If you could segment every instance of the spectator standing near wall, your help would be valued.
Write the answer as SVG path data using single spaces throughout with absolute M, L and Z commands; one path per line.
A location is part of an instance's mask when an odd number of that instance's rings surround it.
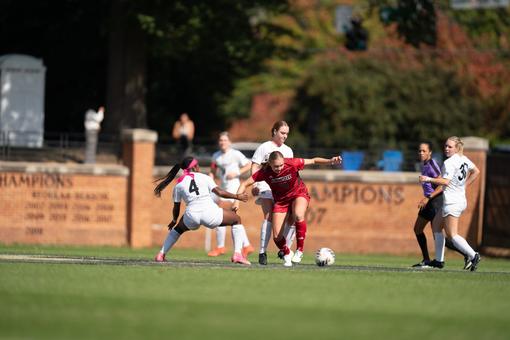
M 180 115 L 179 119 L 175 122 L 173 127 L 172 134 L 174 140 L 178 143 L 179 149 L 181 153 L 180 157 L 186 157 L 192 154 L 192 144 L 194 137 L 195 131 L 195 127 L 194 123 L 190 118 L 188 114 L 184 112 Z
M 96 160 L 96 156 L 98 140 L 98 134 L 100 130 L 100 125 L 104 118 L 104 107 L 100 106 L 97 111 L 90 109 L 86 111 L 84 123 L 86 135 L 86 144 L 85 159 L 85 163 L 89 164 L 93 164 Z

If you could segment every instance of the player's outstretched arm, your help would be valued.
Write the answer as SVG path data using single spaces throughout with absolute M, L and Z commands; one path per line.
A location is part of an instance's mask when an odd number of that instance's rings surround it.
M 336 157 L 329 158 L 315 157 L 311 159 L 304 159 L 304 164 L 307 165 L 315 164 L 324 165 L 332 165 L 339 164 L 342 162 L 342 158 L 339 156 L 334 156 Z
M 218 187 L 216 187 L 212 189 L 212 192 L 221 197 L 224 198 L 234 199 L 240 201 L 246 202 L 248 199 L 248 195 L 245 193 L 240 193 L 234 194 L 224 190 Z
M 433 178 L 426 176 L 420 175 L 419 178 L 419 183 L 428 182 L 438 185 L 443 185 L 447 186 L 449 184 L 450 180 L 446 178 L 439 177 L 435 178 Z
M 251 186 L 255 183 L 255 182 L 253 178 L 251 177 L 248 178 L 248 179 L 242 182 L 241 183 L 237 191 L 237 194 L 244 194 L 247 198 L 246 189 Z M 232 210 L 237 211 L 239 208 L 239 200 L 235 200 L 232 206 Z M 248 200 L 244 201 L 245 202 Z

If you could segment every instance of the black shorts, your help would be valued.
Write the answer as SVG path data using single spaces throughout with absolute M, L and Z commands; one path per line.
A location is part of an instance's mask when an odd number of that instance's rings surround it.
M 443 195 L 441 194 L 429 200 L 425 207 L 423 208 L 419 211 L 418 215 L 428 221 L 432 221 L 437 213 L 440 211 L 442 204 Z

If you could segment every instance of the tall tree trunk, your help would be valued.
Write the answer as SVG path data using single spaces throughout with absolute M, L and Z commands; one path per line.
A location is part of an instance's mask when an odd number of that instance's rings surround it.
M 130 1 L 122 0 L 112 0 L 110 13 L 111 21 L 109 40 L 109 58 L 107 92 L 107 103 L 103 131 L 110 134 L 118 134 L 123 128 L 145 128 L 147 124 L 147 115 L 145 101 L 146 83 L 146 37 L 135 17 L 135 13 L 130 8 Z

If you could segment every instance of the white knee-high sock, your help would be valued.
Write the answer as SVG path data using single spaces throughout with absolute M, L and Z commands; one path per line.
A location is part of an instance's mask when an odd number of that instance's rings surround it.
M 284 235 L 286 240 L 287 245 L 289 248 L 291 247 L 295 236 L 296 230 L 295 226 L 293 225 L 285 225 Z
M 442 232 L 434 232 L 435 246 L 435 258 L 437 261 L 444 262 L 444 254 L 445 242 L 445 238 Z
M 216 228 L 216 243 L 218 248 L 226 247 L 225 246 L 226 230 L 226 227 L 224 226 L 220 226 Z
M 246 247 L 250 245 L 250 241 L 249 240 L 246 231 L 246 227 L 245 229 L 244 225 L 240 224 L 242 230 L 243 236 L 242 247 Z
M 261 231 L 260 248 L 259 253 L 265 253 L 270 240 L 272 235 L 271 236 L 272 230 L 272 223 L 267 221 L 268 220 L 264 220 L 261 226 Z
M 232 235 L 234 246 L 234 252 L 237 253 L 241 253 L 245 231 L 244 230 L 244 226 L 240 224 L 237 224 L 232 226 Z
M 166 254 L 173 246 L 177 241 L 181 235 L 176 231 L 173 228 L 168 234 L 160 251 L 161 253 Z
M 457 248 L 463 253 L 468 255 L 470 259 L 474 258 L 475 254 L 475 252 L 472 248 L 463 237 L 459 235 L 456 235 L 452 237 L 452 242 L 455 246 Z

